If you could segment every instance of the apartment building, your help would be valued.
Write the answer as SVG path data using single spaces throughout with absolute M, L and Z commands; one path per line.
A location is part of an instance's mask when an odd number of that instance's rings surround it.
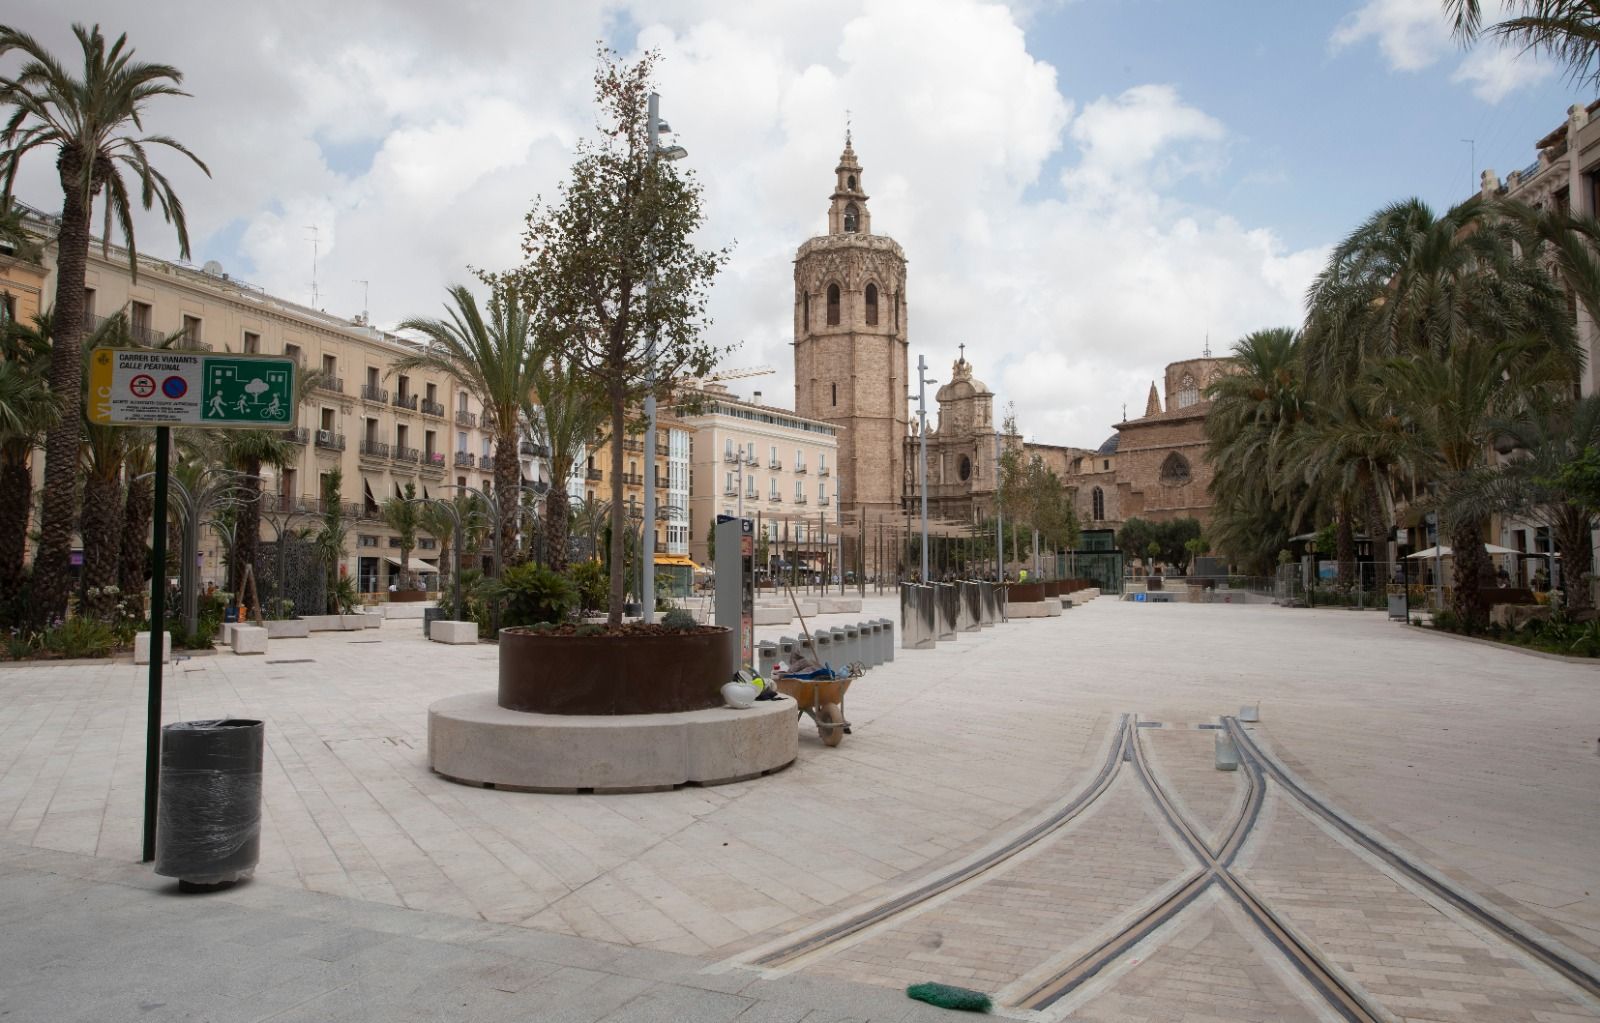
M 759 536 L 766 537 L 767 568 L 778 571 L 785 556 L 805 566 L 820 565 L 830 531 L 838 528 L 839 504 L 837 427 L 759 402 L 737 399 L 722 385 L 712 383 L 691 392 L 679 415 L 696 430 L 690 467 L 689 526 L 688 544 L 691 558 L 704 565 L 708 560 L 707 536 L 718 515 L 741 516 L 756 521 Z
M 666 410 L 657 417 L 657 440 L 655 456 L 655 563 L 692 569 L 689 540 L 690 518 L 690 467 L 696 429 Z M 604 436 L 582 451 L 575 462 L 568 494 L 575 500 L 604 503 L 610 500 L 610 445 Z M 625 437 L 623 444 L 623 472 L 624 506 L 630 521 L 642 518 L 644 497 L 644 441 L 642 433 Z
M 383 592 L 400 574 L 398 537 L 381 521 L 381 504 L 412 486 L 417 497 L 445 497 L 464 487 L 486 491 L 492 486 L 494 442 L 479 405 L 453 377 L 429 370 L 394 371 L 397 361 L 420 350 L 417 342 L 373 328 L 361 316 L 348 320 L 275 296 L 233 277 L 214 261 L 203 268 L 141 256 L 137 281 L 130 272 L 126 252 L 114 246 L 108 256 L 92 245 L 85 280 L 89 328 L 118 313 L 126 313 L 137 341 L 150 344 L 180 332 L 188 346 L 223 352 L 287 356 L 317 379 L 288 435 L 299 454 L 285 469 L 264 471 L 264 542 L 273 541 L 276 530 L 312 526 L 319 513 L 323 478 L 336 468 L 342 472 L 341 497 L 351 526 L 343 571 L 353 574 L 363 592 Z M 8 270 L 2 290 L 16 296 L 18 316 L 36 308 L 38 291 L 54 292 L 54 246 L 46 245 L 44 285 L 29 298 L 1 257 L 0 268 Z M 525 436 L 518 444 L 523 481 L 545 481 L 542 449 Z M 410 569 L 426 577 L 438 571 L 438 539 L 424 535 L 413 553 Z M 221 582 L 221 547 L 209 534 L 202 552 L 202 580 Z M 40 215 L 29 222 L 42 238 L 54 238 L 53 218 Z M 36 478 L 42 480 L 43 455 L 34 458 Z

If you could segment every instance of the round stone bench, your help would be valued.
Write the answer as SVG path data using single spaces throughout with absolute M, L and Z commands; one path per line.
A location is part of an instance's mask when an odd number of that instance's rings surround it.
M 798 746 L 797 707 L 791 699 L 762 701 L 743 711 L 722 707 L 678 713 L 607 715 L 553 715 L 509 710 L 499 706 L 494 691 L 444 698 L 429 707 L 429 757 L 432 770 L 451 780 L 476 786 L 540 792 L 630 792 L 664 790 L 687 784 L 710 785 L 745 780 L 782 769 L 796 758 Z

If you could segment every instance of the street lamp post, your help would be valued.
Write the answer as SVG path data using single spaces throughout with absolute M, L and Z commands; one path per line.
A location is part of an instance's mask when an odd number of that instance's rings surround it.
M 926 385 L 935 381 L 926 376 L 927 364 L 923 355 L 919 355 L 918 367 L 919 377 L 919 388 L 917 396 L 919 423 L 919 479 L 921 530 L 921 582 L 926 583 L 929 578 L 928 533 L 927 458 L 926 449 Z
M 644 401 L 646 421 L 645 446 L 643 466 L 645 485 L 641 534 L 641 585 L 642 621 L 649 625 L 655 621 L 654 571 L 655 537 L 655 466 L 657 413 L 655 392 L 655 338 L 653 328 L 647 350 L 648 389 Z M 658 158 L 670 161 L 684 158 L 688 152 L 681 146 L 661 146 L 660 136 L 671 132 L 670 126 L 659 116 L 659 94 L 652 91 L 647 99 L 647 126 L 649 157 L 652 166 Z M 647 310 L 652 281 L 647 279 L 645 287 Z

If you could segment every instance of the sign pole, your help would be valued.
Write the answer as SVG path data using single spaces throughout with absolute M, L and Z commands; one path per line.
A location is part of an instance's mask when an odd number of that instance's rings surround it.
M 170 427 L 162 425 L 156 428 L 152 554 L 153 564 L 150 607 L 151 633 L 147 713 L 147 749 L 145 773 L 144 811 L 142 862 L 152 862 L 155 857 L 156 825 L 160 762 L 160 740 L 163 674 L 166 646 L 165 612 L 167 519 Z

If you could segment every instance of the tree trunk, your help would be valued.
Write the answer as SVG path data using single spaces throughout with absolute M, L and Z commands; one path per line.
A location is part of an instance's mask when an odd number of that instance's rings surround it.
M 1562 581 L 1565 607 L 1572 613 L 1587 611 L 1593 607 L 1589 575 L 1592 570 L 1592 553 L 1590 537 L 1590 517 L 1575 505 L 1564 504 L 1553 518 L 1553 538 L 1562 557 Z
M 1338 503 L 1338 514 L 1335 532 L 1335 555 L 1337 566 L 1338 587 L 1342 592 L 1349 593 L 1358 583 L 1358 570 L 1354 534 L 1349 503 L 1347 499 L 1341 497 Z
M 502 569 L 521 563 L 521 552 L 516 542 L 516 532 L 520 502 L 520 471 L 518 461 L 518 442 L 514 419 L 509 433 L 501 432 L 496 440 L 494 470 L 496 501 L 500 515 L 500 547 L 502 559 Z
M 624 431 L 626 422 L 625 400 L 621 387 L 613 387 L 610 397 L 612 427 L 610 441 L 610 492 L 611 510 L 608 624 L 615 626 L 621 624 L 625 597 L 625 535 L 628 527 L 626 509 L 623 500 L 623 481 L 622 476 Z
M 1481 629 L 1488 624 L 1488 606 L 1484 596 L 1485 587 L 1493 587 L 1492 569 L 1483 546 L 1482 532 L 1478 521 L 1452 523 L 1449 533 L 1453 564 L 1451 608 L 1464 628 L 1474 631 Z
M 545 496 L 544 551 L 545 564 L 553 571 L 564 572 L 568 566 L 568 524 L 570 513 L 570 498 L 564 484 L 568 474 L 553 474 L 551 488 Z
M 106 592 L 117 583 L 123 510 L 121 483 L 115 479 L 91 478 L 85 482 L 80 530 L 84 549 L 83 580 L 86 595 L 84 611 L 96 618 L 106 621 L 114 610 L 117 602 L 116 593 Z
M 147 543 L 153 511 L 153 482 L 150 478 L 136 479 L 129 481 L 125 502 L 119 551 L 118 585 L 131 612 L 138 616 L 143 616 L 148 589 L 149 547 Z
M 53 309 L 50 385 L 61 404 L 59 421 L 47 431 L 40 543 L 35 557 L 30 602 L 34 619 L 40 624 L 65 616 L 71 579 L 70 556 L 75 516 L 76 484 L 80 457 L 83 371 L 81 345 L 84 329 L 84 289 L 92 203 L 98 182 L 86 196 L 81 186 L 82 156 L 69 147 L 58 160 L 58 172 L 63 191 L 57 258 L 57 284 Z
M 237 502 L 233 549 L 227 589 L 242 601 L 245 565 L 255 565 L 260 542 L 261 504 L 261 463 L 259 458 L 247 458 L 241 464 L 240 496 Z M 241 622 L 244 616 L 241 608 Z
M 32 477 L 29 461 L 31 446 L 24 440 L 13 440 L 0 444 L 0 593 L 5 595 L 9 604 L 12 597 L 20 597 L 27 533 L 31 513 L 32 493 Z M 20 603 L 15 610 L 22 610 Z
M 1390 527 L 1383 513 L 1383 505 L 1378 491 L 1376 477 L 1368 470 L 1362 489 L 1365 506 L 1366 527 L 1372 546 L 1374 569 L 1373 584 L 1375 591 L 1381 592 L 1383 587 L 1392 577 L 1389 559 L 1388 534 Z

